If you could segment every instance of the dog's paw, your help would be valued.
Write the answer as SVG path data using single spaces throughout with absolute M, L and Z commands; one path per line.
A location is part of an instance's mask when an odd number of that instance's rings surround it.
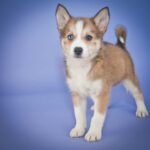
M 101 134 L 100 134 L 97 132 L 91 132 L 89 131 L 85 136 L 85 140 L 89 142 L 96 141 L 100 140 L 101 138 Z
M 85 129 L 83 128 L 78 128 L 77 127 L 73 128 L 70 132 L 70 137 L 75 138 L 76 137 L 80 137 L 84 135 L 85 131 Z
M 141 118 L 145 117 L 149 115 L 147 109 L 146 108 L 144 109 L 137 109 L 136 114 L 136 116 Z

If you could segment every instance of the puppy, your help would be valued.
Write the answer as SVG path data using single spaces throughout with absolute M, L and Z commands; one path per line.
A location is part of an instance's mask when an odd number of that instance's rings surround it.
M 115 85 L 121 82 L 131 93 L 135 100 L 137 108 L 136 113 L 136 117 L 144 117 L 148 116 L 148 112 L 144 103 L 144 100 L 134 68 L 132 60 L 126 48 L 126 32 L 123 27 L 119 27 L 116 29 L 117 43 L 116 45 L 103 41 L 104 32 L 106 32 L 110 17 L 108 7 L 101 9 L 95 16 L 91 18 L 87 18 L 75 17 L 71 16 L 65 7 L 59 4 L 56 11 L 56 15 L 58 27 L 60 34 L 61 44 L 64 51 L 64 55 L 66 64 L 66 70 L 67 82 L 71 92 L 72 96 L 73 103 L 76 122 L 75 127 L 71 130 L 70 135 L 72 137 L 79 137 L 84 135 L 86 130 L 86 99 L 88 96 L 92 98 L 94 102 L 94 106 L 93 108 L 94 112 L 89 129 L 85 136 L 85 140 L 89 141 L 93 141 L 100 140 L 102 136 L 102 130 L 106 114 L 108 104 L 110 96 L 111 88 Z

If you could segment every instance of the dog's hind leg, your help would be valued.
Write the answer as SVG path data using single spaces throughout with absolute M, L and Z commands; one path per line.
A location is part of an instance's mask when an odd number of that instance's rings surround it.
M 136 76 L 136 75 L 132 76 L 131 78 L 131 76 L 123 81 L 123 84 L 128 91 L 132 94 L 135 100 L 137 108 L 136 112 L 136 116 L 139 117 L 144 117 L 148 116 L 148 112 L 145 105 L 144 100 L 144 98 L 141 90 L 139 84 L 138 80 Z

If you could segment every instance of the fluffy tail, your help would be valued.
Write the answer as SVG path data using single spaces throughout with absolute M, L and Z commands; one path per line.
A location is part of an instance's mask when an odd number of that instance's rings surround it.
M 118 26 L 116 29 L 117 43 L 116 45 L 121 46 L 119 47 L 125 48 L 126 40 L 126 29 L 122 26 Z

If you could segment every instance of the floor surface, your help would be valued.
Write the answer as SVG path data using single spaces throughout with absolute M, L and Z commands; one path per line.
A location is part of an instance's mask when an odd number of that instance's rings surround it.
M 1 110 L 0 117 L 1 122 L 0 127 L 0 149 L 3 150 L 38 150 L 60 149 L 79 149 L 94 150 L 98 149 L 105 150 L 109 150 L 113 149 L 118 150 L 122 149 L 127 150 L 134 150 L 132 149 L 141 150 L 139 149 L 149 150 L 150 146 L 150 117 L 140 119 L 135 116 L 135 105 L 133 100 L 131 96 L 122 90 L 121 90 L 119 94 L 114 90 L 114 94 L 112 94 L 110 104 L 108 108 L 108 112 L 103 131 L 103 136 L 101 140 L 97 142 L 91 143 L 86 142 L 83 137 L 79 138 L 71 139 L 69 136 L 69 132 L 74 124 L 74 117 L 72 105 L 70 98 L 69 93 L 46 93 L 38 94 L 16 95 L 9 95 L 0 97 L 0 112 Z M 88 100 L 88 109 L 87 113 L 88 121 L 88 128 L 90 121 L 92 115 L 92 111 L 90 109 L 92 102 L 91 100 Z

